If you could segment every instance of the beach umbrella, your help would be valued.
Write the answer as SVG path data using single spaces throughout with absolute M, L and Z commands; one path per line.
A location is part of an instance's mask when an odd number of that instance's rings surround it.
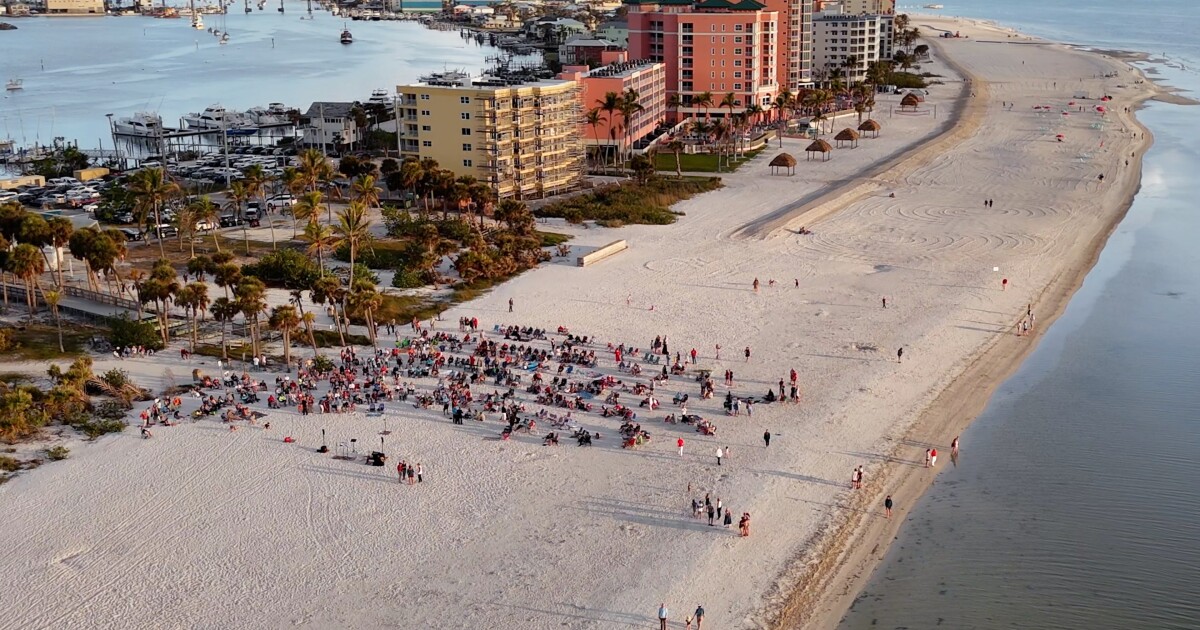
M 781 153 L 774 158 L 773 158 L 769 164 L 772 174 L 776 174 L 776 170 L 780 168 L 787 169 L 789 175 L 793 175 L 797 160 L 791 155 L 787 153 Z
M 849 142 L 852 148 L 857 146 L 857 142 L 860 136 L 856 131 L 850 128 L 845 128 L 836 135 L 834 139 L 838 144 L 839 149 L 843 142 Z
M 858 130 L 861 132 L 868 132 L 872 133 L 872 137 L 878 137 L 879 132 L 881 129 L 881 124 L 872 119 L 867 119 L 858 126 Z
M 822 139 L 817 139 L 806 148 L 806 153 L 809 160 L 813 158 L 814 153 L 821 153 L 825 161 L 829 159 L 829 154 L 833 148 L 828 142 Z
M 903 97 L 900 102 L 901 108 L 911 108 L 915 110 L 920 103 L 920 99 L 914 94 L 910 92 Z

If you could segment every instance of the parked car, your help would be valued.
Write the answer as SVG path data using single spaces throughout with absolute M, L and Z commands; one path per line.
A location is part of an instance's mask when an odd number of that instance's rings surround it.
M 235 215 L 231 213 L 229 214 L 222 214 L 219 219 L 219 226 L 223 228 L 240 226 L 243 222 Z
M 119 230 L 125 236 L 128 241 L 139 241 L 143 240 L 143 234 L 139 231 L 135 229 L 129 228 L 124 228 Z
M 82 210 L 90 214 L 94 214 L 99 208 L 99 204 L 95 203 L 91 203 L 82 207 Z
M 272 196 L 266 200 L 268 210 L 273 212 L 277 209 L 291 209 L 295 204 L 297 200 L 292 195 L 286 194 Z
M 199 232 L 205 232 L 213 230 L 217 227 L 214 223 L 208 220 L 201 220 L 197 221 L 195 229 Z
M 243 213 L 244 219 L 248 221 L 255 221 L 259 220 L 261 214 L 259 209 L 256 204 L 251 204 Z
M 0 192 L 0 203 L 18 200 L 19 193 L 11 191 L 5 190 Z

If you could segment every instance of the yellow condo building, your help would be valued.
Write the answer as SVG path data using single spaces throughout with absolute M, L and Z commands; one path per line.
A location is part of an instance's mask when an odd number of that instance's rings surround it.
M 462 73 L 452 72 L 425 77 L 421 83 L 397 87 L 397 101 L 401 150 L 404 157 L 431 158 L 458 175 L 471 175 L 492 185 L 498 197 L 539 198 L 566 191 L 578 186 L 584 174 L 585 162 L 581 134 L 580 87 L 572 80 L 517 81 L 489 76 L 471 77 Z

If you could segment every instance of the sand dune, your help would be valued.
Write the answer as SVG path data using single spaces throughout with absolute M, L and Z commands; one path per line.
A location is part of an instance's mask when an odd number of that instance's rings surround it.
M 879 501 L 886 490 L 905 508 L 933 476 L 920 467 L 926 441 L 945 443 L 1034 339 L 1012 337 L 1012 327 L 1030 302 L 1044 324 L 1070 293 L 1139 182 L 1138 155 L 1147 143 L 1124 110 L 1150 93 L 1130 69 L 1117 61 L 1055 45 L 1013 45 L 1002 31 L 922 19 L 969 33 L 972 39 L 937 41 L 929 71 L 943 76 L 919 114 L 898 114 L 896 98 L 881 98 L 874 116 L 885 126 L 881 138 L 835 152 L 830 162 L 800 162 L 796 177 L 768 176 L 769 151 L 727 178 L 726 188 L 680 204 L 687 216 L 671 227 L 635 226 L 614 230 L 572 228 L 579 248 L 627 238 L 630 250 L 589 268 L 548 264 L 447 315 L 556 328 L 646 347 L 656 335 L 668 335 L 673 351 L 700 350 L 700 365 L 718 373 L 717 400 L 699 402 L 694 381 L 674 379 L 659 394 L 691 393 L 690 409 L 720 424 L 716 438 L 658 421 L 670 408 L 639 418 L 656 437 L 647 447 L 624 451 L 609 437 L 593 448 L 543 447 L 533 435 L 497 442 L 498 423 L 452 425 L 438 413 L 395 405 L 384 447 L 390 455 L 424 463 L 429 478 L 417 488 L 400 488 L 385 471 L 314 454 L 323 427 L 334 444 L 356 437 L 363 449 L 379 440 L 380 419 L 275 415 L 272 430 L 228 432 L 214 421 L 163 429 L 149 442 L 124 434 L 76 449 L 71 458 L 0 486 L 0 607 L 0 628 L 100 627 L 591 628 L 651 627 L 658 602 L 667 602 L 678 617 L 702 602 L 711 628 L 772 627 L 779 621 L 825 628 L 841 603 L 816 595 L 846 593 L 883 550 L 869 548 L 885 534 Z M 757 406 L 753 418 L 722 416 L 719 372 L 734 369 L 738 394 L 761 396 L 793 367 L 801 374 L 803 404 Z M 691 518 L 687 502 L 705 492 L 754 517 L 754 536 L 746 540 Z M 1076 90 L 1115 96 L 1106 119 L 1090 111 L 1061 115 Z M 139 374 L 191 369 L 162 356 L 121 366 Z M 866 465 L 867 489 L 852 493 L 847 483 L 854 466 Z M 581 424 L 611 436 L 618 423 L 591 415 Z M 938 396 L 954 383 L 964 398 L 951 407 Z M 972 77 L 976 97 L 964 96 L 959 71 Z M 802 158 L 805 142 L 785 139 L 784 149 Z M 724 466 L 715 466 L 716 446 L 732 447 Z M 795 202 L 828 193 L 829 207 Z M 824 192 L 826 185 L 848 183 L 856 190 Z M 683 458 L 674 451 L 678 435 L 689 442 Z M 867 170 L 892 157 L 899 160 L 874 174 Z M 960 126 L 938 140 L 952 116 Z M 769 449 L 761 444 L 765 429 L 775 434 Z

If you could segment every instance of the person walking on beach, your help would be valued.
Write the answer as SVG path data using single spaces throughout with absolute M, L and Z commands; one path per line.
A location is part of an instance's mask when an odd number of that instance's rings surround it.
M 723 504 L 722 500 L 719 496 L 716 502 L 716 515 L 719 520 L 722 516 Z
M 897 351 L 897 357 L 898 363 L 902 362 L 902 358 L 904 350 L 901 346 Z
M 720 352 L 721 348 L 720 344 L 716 344 L 715 347 L 715 360 L 720 360 Z
M 751 357 L 751 350 L 749 346 L 747 346 L 744 351 L 745 359 L 748 363 Z
M 752 284 L 754 293 L 758 293 L 759 292 L 760 284 L 759 279 L 755 278 Z
M 668 624 L 669 612 L 665 602 L 661 603 L 657 613 L 660 624 L 660 630 L 667 630 Z
M 930 467 L 936 467 L 937 452 L 936 448 L 930 448 Z
M 1002 281 L 1002 291 L 1006 291 L 1008 280 L 1007 278 L 1003 278 Z
M 697 362 L 698 351 L 694 347 L 690 352 L 691 362 L 694 366 Z
M 707 507 L 708 524 L 710 527 L 714 526 L 715 511 L 715 507 L 710 503 Z
M 926 468 L 930 467 L 931 451 L 931 449 L 927 449 L 925 455 L 925 466 Z
M 769 447 L 771 438 L 771 434 L 769 430 L 768 430 L 764 432 L 763 436 L 765 447 Z
M 694 613 L 694 617 L 696 622 L 696 630 L 702 630 L 702 625 L 705 612 L 702 605 L 698 605 Z
M 723 523 L 725 529 L 729 529 L 732 524 L 732 511 L 727 509 L 724 514 Z
M 421 464 L 417 462 L 416 467 L 416 474 L 417 482 L 422 484 L 423 480 L 423 468 Z
M 893 501 L 890 494 L 886 496 L 884 503 L 885 511 L 885 518 L 890 519 L 892 513 L 893 505 Z
M 684 447 L 685 441 L 681 436 L 677 441 L 677 445 L 680 457 L 684 456 Z
M 716 450 L 716 457 L 718 466 L 722 466 L 722 459 L 724 455 L 723 449 L 719 445 Z
M 397 464 L 398 479 L 398 483 L 403 483 L 406 473 L 406 463 L 402 460 Z
M 882 297 L 882 307 L 883 309 L 887 309 L 887 297 L 885 296 L 886 297 Z
M 959 453 L 959 437 L 957 436 L 951 441 L 951 456 L 957 457 Z
M 513 312 L 514 302 L 513 298 L 509 298 L 508 303 L 508 310 L 510 313 Z

